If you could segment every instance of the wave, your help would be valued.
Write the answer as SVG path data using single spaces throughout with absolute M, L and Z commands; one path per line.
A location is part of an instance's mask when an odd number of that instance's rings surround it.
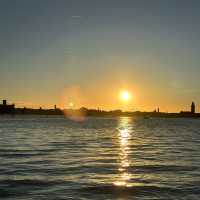
M 41 188 L 39 187 L 43 186 L 50 186 L 56 184 L 58 184 L 57 183 L 53 181 L 53 182 L 38 180 L 32 180 L 28 179 L 20 180 L 12 180 L 9 179 L 5 180 L 1 180 L 0 183 L 0 198 L 13 197 L 26 195 L 27 190 L 24 188 L 29 187 L 30 187 L 32 191 L 33 187 Z
M 136 173 L 140 172 L 144 173 L 145 172 L 176 172 L 176 173 L 180 171 L 181 172 L 186 171 L 190 171 L 199 170 L 199 166 L 188 166 L 184 165 L 186 166 L 180 165 L 145 165 L 139 166 L 139 165 L 137 166 L 132 166 L 128 169 L 131 171 L 138 172 Z
M 0 149 L 0 157 L 7 158 L 18 158 L 31 157 L 44 156 L 49 155 L 49 153 L 58 151 L 60 149 L 52 149 L 36 150 L 4 150 Z
M 200 192 L 199 188 L 182 188 L 168 187 L 149 185 L 138 186 L 134 186 L 128 187 L 124 186 L 106 185 L 102 185 L 104 186 L 93 186 L 82 188 L 78 191 L 81 193 L 86 194 L 108 195 L 124 196 L 136 195 L 137 196 L 164 196 L 175 196 L 180 195 L 182 196 L 191 194 L 194 195 L 199 195 L 200 193 Z
M 47 186 L 56 185 L 62 182 L 60 181 L 47 181 L 43 180 L 31 179 L 23 179 L 17 180 L 8 179 L 4 180 L 1 180 L 0 182 L 0 186 L 2 185 L 6 185 L 10 187 L 23 186 Z
M 124 195 L 145 195 L 143 194 L 150 196 L 148 195 L 153 195 L 161 193 L 171 194 L 180 192 L 180 190 L 175 188 L 167 187 L 162 187 L 150 185 L 142 186 L 134 186 L 128 187 L 122 186 L 106 185 L 104 186 L 93 186 L 85 188 L 81 188 L 80 191 L 84 193 L 86 192 L 86 193 L 105 194 Z
M 60 186 L 68 186 L 69 186 L 75 183 L 74 182 L 65 180 L 66 181 L 60 180 L 48 180 L 30 179 L 21 179 L 17 180 L 9 179 L 3 179 L 5 180 L 0 180 L 0 199 L 3 198 L 8 197 L 25 196 L 34 190 L 39 192 L 40 191 L 44 190 L 42 189 L 49 190 L 51 187 L 53 191 Z M 66 191 L 67 191 L 67 187 L 66 187 Z

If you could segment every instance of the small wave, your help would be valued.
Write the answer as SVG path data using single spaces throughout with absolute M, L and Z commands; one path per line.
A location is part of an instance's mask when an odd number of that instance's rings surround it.
M 148 172 L 171 172 L 188 171 L 192 171 L 197 170 L 200 168 L 197 166 L 186 166 L 170 165 L 145 165 L 147 166 L 143 165 L 145 166 L 134 166 L 129 169 L 132 170 L 135 172 L 139 172 L 141 171 L 143 173 L 147 171 Z
M 7 158 L 21 158 L 24 157 L 22 158 L 28 157 L 43 156 L 48 154 L 42 153 L 39 154 L 35 153 L 6 153 L 4 154 L 0 154 L 0 157 Z
M 1 180 L 0 182 L 0 185 L 5 185 L 10 187 L 25 186 L 48 186 L 55 185 L 61 183 L 58 181 L 50 181 L 40 180 L 32 179 L 28 179 L 14 180 L 9 179 L 5 180 Z
M 4 198 L 9 197 L 13 195 L 13 193 L 5 189 L 0 189 L 0 198 Z
M 85 188 L 80 189 L 81 192 L 85 193 L 104 194 L 121 195 L 125 196 L 128 195 L 153 195 L 161 193 L 171 194 L 179 192 L 179 190 L 174 188 L 168 187 L 162 187 L 149 185 L 143 186 L 134 186 L 128 187 L 122 186 L 106 185 L 104 186 L 92 186 Z
M 22 196 L 25 196 L 33 192 L 33 191 L 37 191 L 38 192 L 43 191 L 43 189 L 51 191 L 54 190 L 60 186 L 65 186 L 74 184 L 74 183 L 70 181 L 56 180 L 50 180 L 52 181 L 47 180 L 29 179 L 24 179 L 16 180 L 10 179 L 6 179 L 4 180 L 0 180 L 0 199 L 2 198 Z
M 43 187 L 50 186 L 58 183 L 54 182 L 52 182 L 37 180 L 32 180 L 26 179 L 24 180 L 1 180 L 0 183 L 0 199 L 2 198 L 15 197 L 20 196 L 27 195 L 28 192 L 27 187 L 30 187 L 32 191 L 33 189 L 33 187 L 41 188 L 41 186 L 45 186 Z

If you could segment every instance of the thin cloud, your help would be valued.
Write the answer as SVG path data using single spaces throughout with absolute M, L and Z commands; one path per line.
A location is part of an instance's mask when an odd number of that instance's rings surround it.
M 79 19 L 82 18 L 80 15 L 75 15 L 71 16 L 71 18 Z

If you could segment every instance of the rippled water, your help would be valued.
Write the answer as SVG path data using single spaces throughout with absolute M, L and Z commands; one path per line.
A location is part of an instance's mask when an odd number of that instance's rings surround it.
M 55 199 L 115 199 L 119 200 L 128 199 L 164 199 L 168 200 L 173 199 L 200 199 L 200 121 L 196 119 L 155 119 L 129 118 L 125 117 L 117 118 L 88 118 L 84 121 L 80 122 L 71 121 L 62 117 L 20 116 L 10 117 L 1 115 L 0 120 L 0 199 L 24 200 Z

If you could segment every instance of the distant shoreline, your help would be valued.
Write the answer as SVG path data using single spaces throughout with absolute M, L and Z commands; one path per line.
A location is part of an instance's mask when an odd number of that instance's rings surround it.
M 182 111 L 179 113 L 172 113 L 160 112 L 160 111 L 159 107 L 152 112 L 146 112 L 136 111 L 132 112 L 128 111 L 125 112 L 121 110 L 120 109 L 116 110 L 107 111 L 99 109 L 89 109 L 85 107 L 82 107 L 78 109 L 63 109 L 57 108 L 56 104 L 53 109 L 42 109 L 42 107 L 38 108 L 40 109 L 29 108 L 23 107 L 25 108 L 17 108 L 16 109 L 15 104 L 7 104 L 7 100 L 3 100 L 3 104 L 0 104 L 0 116 L 1 114 L 20 115 L 62 115 L 73 119 L 74 118 L 83 118 L 87 116 L 102 117 L 112 117 L 125 116 L 132 117 L 137 116 L 147 118 L 152 118 L 156 117 L 163 118 L 200 118 L 200 113 L 195 113 L 195 104 L 196 103 L 192 102 L 190 111 Z

